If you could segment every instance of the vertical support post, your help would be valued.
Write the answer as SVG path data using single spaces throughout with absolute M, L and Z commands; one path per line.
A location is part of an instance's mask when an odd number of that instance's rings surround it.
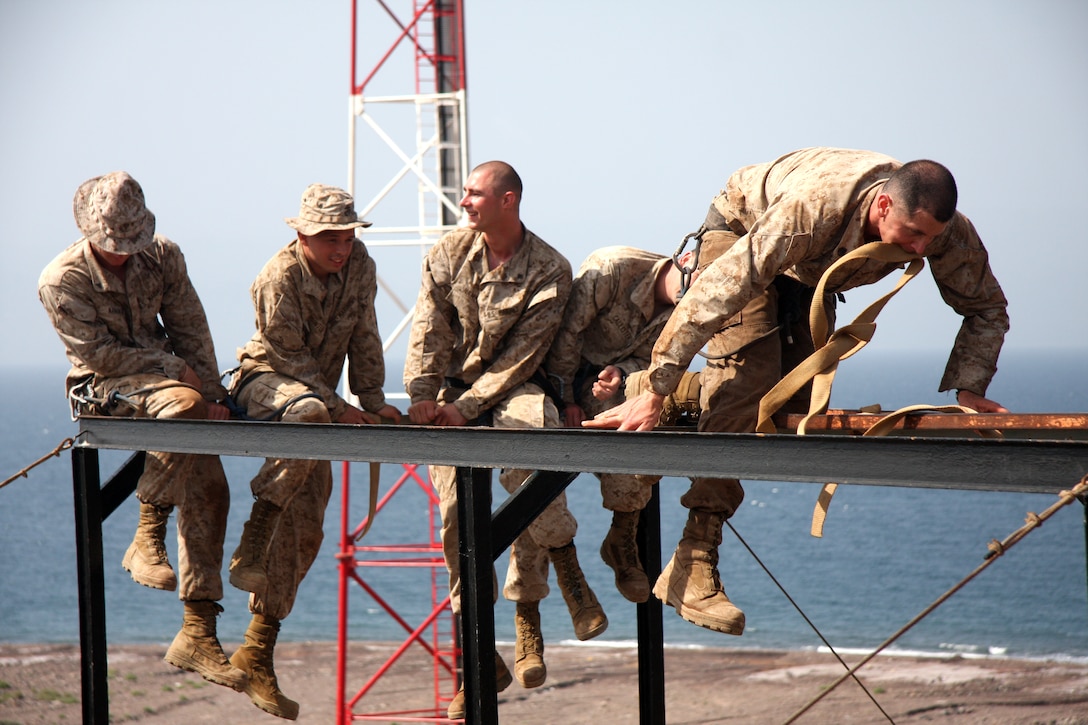
M 493 562 L 491 538 L 491 470 L 459 467 L 457 471 L 457 507 L 459 519 L 459 541 L 463 662 L 466 703 L 466 721 L 475 725 L 497 725 L 498 717 L 495 687 L 495 652 Z
M 354 569 L 354 544 L 349 528 L 350 505 L 350 462 L 342 461 L 341 533 L 338 567 L 339 580 L 338 595 L 338 632 L 337 636 L 336 725 L 344 725 L 347 719 L 346 684 L 348 629 L 348 579 Z
M 662 603 L 652 594 L 646 601 L 637 605 L 637 617 L 639 676 L 639 705 L 641 725 L 666 725 L 665 708 Z M 660 510 L 660 484 L 654 485 L 650 499 L 640 515 L 638 535 L 638 546 L 644 569 L 652 586 L 662 569 L 661 559 Z
M 102 536 L 101 494 L 98 450 L 76 446 L 72 448 L 73 479 L 81 656 L 82 712 L 84 723 L 107 723 L 109 718 Z

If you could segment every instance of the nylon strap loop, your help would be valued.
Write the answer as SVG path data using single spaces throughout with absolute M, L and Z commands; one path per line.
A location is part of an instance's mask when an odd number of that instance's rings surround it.
M 870 341 L 876 330 L 875 319 L 888 301 L 924 268 L 924 260 L 897 245 L 874 241 L 847 253 L 824 272 L 815 290 L 810 308 L 809 323 L 815 350 L 809 357 L 779 381 L 760 401 L 756 433 L 775 433 L 777 429 L 771 418 L 791 397 L 811 380 L 812 384 L 809 411 L 798 425 L 797 434 L 804 435 L 808 421 L 814 416 L 824 414 L 828 408 L 833 380 L 839 362 L 856 353 Z M 909 263 L 894 287 L 863 310 L 853 322 L 838 329 L 828 336 L 827 316 L 823 301 L 828 281 L 839 268 L 858 259 L 868 259 L 888 263 Z M 816 537 L 821 537 L 829 505 L 838 483 L 825 483 L 814 509 L 810 533 Z

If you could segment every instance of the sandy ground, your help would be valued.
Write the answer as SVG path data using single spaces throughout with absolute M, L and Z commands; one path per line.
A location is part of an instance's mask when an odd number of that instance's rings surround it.
M 1088 725 L 1088 665 L 1001 659 L 948 659 L 881 656 L 857 673 L 879 706 L 855 683 L 847 680 L 795 720 L 799 723 L 912 723 Z M 812 652 L 667 649 L 666 654 L 666 712 L 669 725 L 713 723 L 784 723 L 825 690 L 845 671 L 832 655 Z M 636 651 L 632 648 L 561 646 L 547 647 L 548 680 L 543 687 L 527 691 L 516 683 L 498 697 L 500 722 L 522 724 L 639 723 Z M 255 708 L 245 696 L 170 667 L 161 660 L 164 646 L 114 646 L 109 649 L 110 722 L 247 724 L 283 722 Z M 0 725 L 81 722 L 79 652 L 73 645 L 0 645 Z M 336 719 L 336 648 L 334 643 L 282 643 L 277 650 L 276 667 L 282 689 L 301 704 L 300 723 L 334 723 Z M 433 662 L 420 647 L 412 647 L 351 709 L 356 715 L 422 709 L 435 716 Z M 390 643 L 352 643 L 348 659 L 348 698 L 353 697 L 396 648 Z M 402 723 L 412 721 L 406 716 L 384 715 L 367 721 Z M 500 651 L 512 667 L 512 648 L 500 646 Z

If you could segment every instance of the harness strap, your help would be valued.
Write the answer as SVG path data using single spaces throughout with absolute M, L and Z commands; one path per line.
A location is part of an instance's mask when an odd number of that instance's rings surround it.
M 907 252 L 899 246 L 882 242 L 874 242 L 862 246 L 845 255 L 824 272 L 815 290 L 810 309 L 809 320 L 815 351 L 774 386 L 760 401 L 756 431 L 762 433 L 777 432 L 772 417 L 795 393 L 811 380 L 812 388 L 809 410 L 798 426 L 797 435 L 804 435 L 808 421 L 814 416 L 824 414 L 828 408 L 833 380 L 839 362 L 856 353 L 870 341 L 876 329 L 875 319 L 888 301 L 924 267 L 924 260 Z M 827 316 L 824 307 L 825 288 L 830 277 L 843 265 L 858 259 L 869 259 L 889 263 L 909 262 L 907 267 L 893 289 L 873 302 L 850 323 L 828 335 Z M 810 532 L 820 538 L 830 502 L 837 488 L 838 483 L 825 483 L 815 506 Z M 896 419 L 872 435 L 880 435 L 895 426 Z

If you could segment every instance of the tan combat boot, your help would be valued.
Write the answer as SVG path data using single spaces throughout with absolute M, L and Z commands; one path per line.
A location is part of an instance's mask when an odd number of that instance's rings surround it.
M 626 512 L 614 511 L 611 526 L 600 548 L 600 557 L 614 571 L 616 588 L 627 600 L 637 603 L 645 602 L 649 596 L 650 588 L 648 580 L 639 558 L 636 538 L 640 512 Z
M 255 499 L 249 520 L 245 524 L 239 545 L 232 556 L 230 566 L 230 582 L 236 588 L 253 593 L 263 593 L 267 588 L 267 554 L 268 546 L 282 510 L 267 500 Z
M 147 587 L 171 591 L 176 590 L 177 584 L 176 576 L 169 563 L 164 541 L 167 521 L 172 507 L 160 507 L 146 503 L 141 503 L 139 521 L 135 535 L 123 558 L 122 567 L 131 573 L 133 580 Z
M 216 617 L 224 610 L 216 601 L 184 601 L 183 626 L 174 639 L 164 658 L 166 662 L 181 669 L 199 674 L 206 680 L 229 687 L 240 692 L 245 690 L 247 679 L 246 673 L 231 665 L 222 649 L 216 633 Z
M 571 616 L 576 636 L 581 641 L 589 640 L 603 633 L 609 624 L 604 611 L 584 577 L 578 562 L 575 546 L 572 542 L 564 547 L 549 550 L 549 556 L 555 569 L 558 583 Z
M 230 659 L 230 663 L 247 674 L 248 679 L 243 690 L 257 707 L 273 715 L 294 721 L 300 712 L 298 703 L 286 697 L 279 687 L 273 664 L 273 654 L 280 625 L 279 619 L 255 613 L 244 637 L 244 642 Z
M 717 566 L 719 558 L 718 549 L 722 539 L 723 514 L 692 509 L 689 513 L 682 537 L 671 559 L 657 580 L 653 590 L 656 597 L 675 609 L 682 618 L 699 626 L 732 635 L 742 635 L 745 624 L 744 613 L 730 601 L 722 587 Z
M 503 692 L 512 682 L 513 678 L 509 670 L 500 655 L 496 651 L 495 658 L 495 670 L 496 674 L 495 687 L 495 692 Z M 447 713 L 448 719 L 463 719 L 466 713 L 464 683 L 459 690 L 448 707 Z
M 544 645 L 540 624 L 539 602 L 516 602 L 515 629 L 516 637 L 514 674 L 521 685 L 527 689 L 541 686 L 546 680 L 547 670 L 543 659 Z

